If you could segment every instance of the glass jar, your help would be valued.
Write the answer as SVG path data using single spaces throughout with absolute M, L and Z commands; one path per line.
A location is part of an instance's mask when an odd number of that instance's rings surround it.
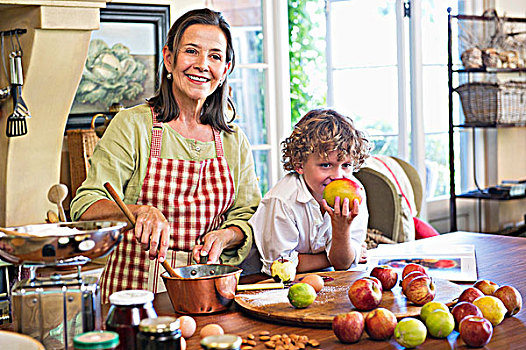
M 181 340 L 180 321 L 173 317 L 167 316 L 157 317 L 157 318 L 140 320 L 139 328 L 139 332 L 137 335 L 137 350 L 181 350 Z
M 73 340 L 74 348 L 76 350 L 84 350 L 88 349 L 93 350 L 114 350 L 118 348 L 119 342 L 119 336 L 116 332 L 108 331 L 92 331 L 90 332 L 82 333 L 75 336 Z
M 117 332 L 119 334 L 120 344 L 117 349 L 128 350 L 136 350 L 136 336 L 138 332 L 138 327 L 141 320 L 148 318 L 156 318 L 157 316 L 152 304 L 154 297 L 153 292 L 142 290 L 126 290 L 113 293 L 109 298 L 111 305 L 106 320 L 106 330 Z
M 209 350 L 217 350 L 221 349 L 221 350 L 225 349 L 232 350 L 239 350 L 242 344 L 242 340 L 240 336 L 229 334 L 225 334 L 221 335 L 214 335 L 208 336 L 202 339 L 200 344 L 201 344 L 202 349 Z

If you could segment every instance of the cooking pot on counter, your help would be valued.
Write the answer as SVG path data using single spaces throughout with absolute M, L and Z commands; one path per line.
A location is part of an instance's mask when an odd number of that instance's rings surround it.
M 164 282 L 173 307 L 176 312 L 184 314 L 206 314 L 220 312 L 228 309 L 234 300 L 237 286 L 242 269 L 238 267 L 224 264 L 198 264 L 174 268 L 175 272 L 181 277 L 171 277 L 166 272 L 161 275 Z

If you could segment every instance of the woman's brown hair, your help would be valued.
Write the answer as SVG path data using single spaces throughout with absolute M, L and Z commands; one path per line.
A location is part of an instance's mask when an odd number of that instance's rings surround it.
M 284 169 L 288 171 L 294 171 L 303 165 L 309 155 L 314 154 L 327 158 L 329 153 L 333 151 L 338 151 L 338 161 L 347 156 L 351 158 L 353 167 L 355 171 L 361 167 L 368 156 L 372 148 L 370 143 L 363 132 L 355 129 L 352 119 L 341 114 L 331 109 L 315 109 L 308 112 L 295 126 L 290 136 L 281 143 L 282 147 L 282 158 Z
M 227 38 L 226 63 L 231 62 L 230 72 L 234 69 L 235 63 L 235 56 L 232 42 L 232 38 L 229 25 L 224 18 L 221 13 L 205 8 L 189 11 L 177 19 L 170 29 L 167 37 L 166 44 L 169 50 L 174 53 L 174 62 L 176 61 L 181 40 L 186 29 L 192 25 L 197 24 L 213 25 L 219 27 Z M 200 119 L 201 123 L 209 125 L 218 130 L 222 130 L 226 132 L 233 132 L 227 124 L 235 120 L 235 107 L 229 95 L 228 86 L 227 75 L 224 80 L 222 85 L 217 88 L 205 101 Z M 180 109 L 173 96 L 172 85 L 170 80 L 168 80 L 166 67 L 162 63 L 162 68 L 160 80 L 160 87 L 154 96 L 147 100 L 148 105 L 157 113 L 157 120 L 161 122 L 168 122 L 179 117 Z M 229 104 L 234 113 L 232 119 L 227 122 L 227 114 Z

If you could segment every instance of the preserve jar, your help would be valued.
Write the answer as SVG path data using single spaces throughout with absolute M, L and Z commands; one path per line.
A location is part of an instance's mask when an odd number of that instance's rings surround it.
M 112 293 L 109 298 L 111 305 L 106 320 L 106 330 L 117 332 L 119 335 L 120 343 L 117 349 L 128 350 L 136 350 L 136 338 L 140 321 L 147 318 L 156 318 L 157 316 L 152 303 L 155 295 L 152 292 L 144 290 L 126 290 Z
M 139 323 L 139 332 L 137 335 L 137 350 L 181 350 L 181 333 L 179 320 L 174 317 L 166 316 L 144 319 Z
M 224 334 L 220 335 L 212 335 L 204 337 L 200 342 L 202 349 L 207 350 L 217 350 L 222 349 L 235 350 L 239 350 L 242 344 L 242 340 L 240 336 L 229 334 Z
M 119 342 L 119 336 L 116 332 L 108 331 L 92 331 L 90 332 L 82 333 L 75 336 L 73 340 L 74 350 L 114 350 L 118 348 Z

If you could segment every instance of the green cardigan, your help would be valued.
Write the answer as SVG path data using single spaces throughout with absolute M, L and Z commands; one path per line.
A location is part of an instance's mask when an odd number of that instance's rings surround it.
M 90 160 L 91 166 L 86 179 L 80 187 L 71 203 L 71 216 L 73 220 L 78 220 L 88 207 L 100 199 L 112 199 L 103 186 L 104 182 L 110 182 L 127 205 L 137 203 L 146 173 L 150 151 L 151 133 L 153 124 L 151 109 L 144 104 L 119 112 L 112 120 L 103 137 L 98 143 Z M 221 227 L 236 226 L 242 230 L 246 238 L 242 246 L 237 249 L 224 251 L 221 257 L 223 263 L 236 265 L 242 262 L 249 253 L 253 240 L 252 230 L 247 222 L 255 211 L 261 198 L 252 155 L 247 137 L 236 124 L 232 124 L 233 133 L 220 132 L 225 156 L 233 179 L 235 190 L 235 200 L 233 206 L 226 212 L 226 219 Z M 184 138 L 169 126 L 163 123 L 163 137 L 161 149 L 161 158 L 178 159 L 200 161 L 216 157 L 214 141 L 204 142 Z M 201 149 L 196 152 L 196 145 Z

